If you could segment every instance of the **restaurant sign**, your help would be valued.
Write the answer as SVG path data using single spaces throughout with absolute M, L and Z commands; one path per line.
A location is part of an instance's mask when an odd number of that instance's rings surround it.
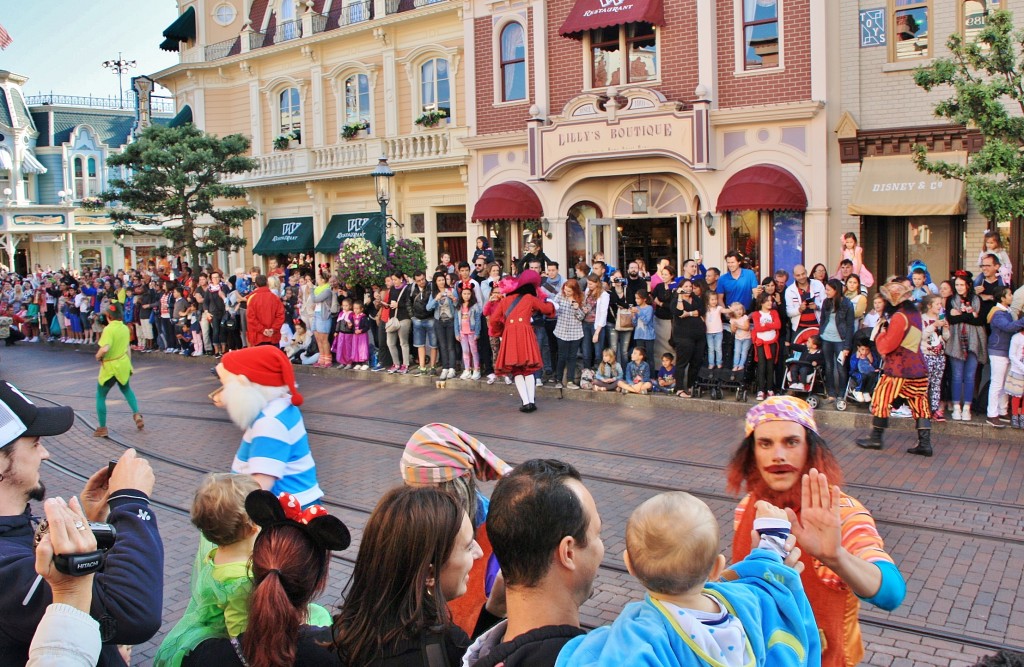
M 652 156 L 670 157 L 692 167 L 694 160 L 694 121 L 692 113 L 668 113 L 653 115 L 619 117 L 615 122 L 607 119 L 563 122 L 539 129 L 539 139 L 536 144 L 539 159 L 535 162 L 539 168 L 541 178 L 555 177 L 561 169 L 572 163 L 590 161 L 596 159 L 619 159 Z

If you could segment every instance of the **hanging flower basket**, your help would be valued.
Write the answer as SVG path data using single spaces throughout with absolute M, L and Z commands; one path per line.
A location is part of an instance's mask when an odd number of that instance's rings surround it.
M 94 196 L 89 196 L 87 197 L 83 197 L 80 202 L 80 206 L 83 210 L 94 211 L 104 210 L 106 204 L 102 198 Z

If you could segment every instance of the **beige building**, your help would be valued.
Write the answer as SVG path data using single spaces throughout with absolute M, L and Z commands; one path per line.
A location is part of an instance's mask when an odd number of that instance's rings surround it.
M 225 261 L 231 266 L 260 264 L 273 255 L 318 251 L 318 261 L 328 261 L 346 236 L 374 235 L 380 210 L 370 173 L 384 154 L 395 172 L 388 211 L 392 221 L 388 234 L 420 239 L 433 262 L 445 251 L 458 260 L 466 257 L 466 190 L 468 151 L 459 140 L 468 134 L 461 3 L 418 0 L 312 0 L 301 4 L 290 0 L 180 0 L 181 18 L 166 30 L 163 48 L 180 49 L 181 63 L 153 76 L 173 92 L 179 107 L 189 106 L 195 125 L 217 135 L 239 133 L 252 137 L 252 153 L 259 167 L 232 182 L 248 187 L 250 204 L 258 213 L 246 230 L 247 247 Z
M 830 43 L 836 43 L 841 52 L 836 71 L 830 73 L 830 84 L 837 92 L 834 123 L 839 147 L 828 164 L 833 201 L 837 204 L 835 232 L 853 231 L 861 237 L 867 264 L 877 277 L 904 271 L 912 260 L 925 261 L 936 283 L 949 277 L 951 270 L 962 267 L 977 273 L 984 232 L 989 226 L 959 182 L 942 180 L 918 171 L 910 159 L 913 144 L 924 144 L 935 158 L 961 163 L 982 145 L 978 131 L 951 125 L 932 114 L 936 104 L 949 96 L 948 88 L 926 92 L 914 83 L 914 69 L 951 55 L 945 43 L 954 32 L 972 39 L 984 25 L 989 11 L 1008 8 L 1018 16 L 1024 15 L 1024 3 L 1019 0 L 956 0 L 948 3 L 935 0 L 863 0 L 838 4 Z M 1024 226 L 1019 219 L 996 222 L 1014 266 L 1015 284 L 1020 284 Z M 838 235 L 829 242 L 838 244 Z

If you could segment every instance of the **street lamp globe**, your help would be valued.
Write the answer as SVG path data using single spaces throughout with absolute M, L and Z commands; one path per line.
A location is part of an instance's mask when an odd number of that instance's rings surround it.
M 371 173 L 374 180 L 374 186 L 378 203 L 383 207 L 387 206 L 391 199 L 391 180 L 394 176 L 394 172 L 389 165 L 387 161 L 387 157 L 382 155 L 379 159 L 378 164 Z

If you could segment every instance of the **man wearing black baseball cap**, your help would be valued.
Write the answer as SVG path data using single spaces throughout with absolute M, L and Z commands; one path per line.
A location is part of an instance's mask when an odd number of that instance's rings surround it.
M 98 624 L 104 645 L 97 665 L 120 666 L 125 664 L 115 645 L 147 642 L 161 626 L 163 575 L 163 547 L 149 499 L 155 480 L 150 465 L 130 448 L 124 452 L 111 474 L 107 464 L 91 476 L 80 495 L 80 503 L 90 521 L 109 522 L 116 530 L 116 541 L 106 554 L 104 569 L 95 575 L 90 615 Z M 0 667 L 26 664 L 33 635 L 53 597 L 48 585 L 36 575 L 33 541 L 37 519 L 32 515 L 29 501 L 43 501 L 46 492 L 40 477 L 41 463 L 51 457 L 39 438 L 64 434 L 74 425 L 74 411 L 69 407 L 38 407 L 11 383 L 0 380 L 0 576 Z M 84 524 L 76 529 L 89 530 Z

